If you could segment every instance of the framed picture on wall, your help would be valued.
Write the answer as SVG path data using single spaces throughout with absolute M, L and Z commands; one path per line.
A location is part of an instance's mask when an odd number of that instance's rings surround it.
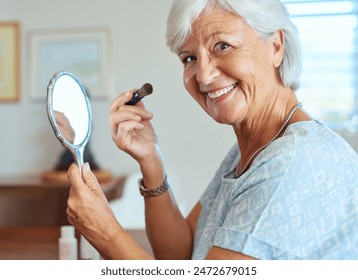
M 19 100 L 19 87 L 20 83 L 19 74 L 19 27 L 18 23 L 14 22 L 0 22 L 0 102 L 13 102 Z
M 79 78 L 85 87 L 91 99 L 107 99 L 108 87 L 110 81 L 109 64 L 110 60 L 109 35 L 109 30 L 106 28 L 88 28 L 82 29 L 44 30 L 29 32 L 29 45 L 28 66 L 30 93 L 31 98 L 36 101 L 45 101 L 49 81 L 56 72 L 64 70 L 71 72 Z

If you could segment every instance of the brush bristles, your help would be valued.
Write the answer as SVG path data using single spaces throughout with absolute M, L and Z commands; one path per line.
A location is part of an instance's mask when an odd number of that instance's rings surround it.
M 138 93 L 140 96 L 142 98 L 152 93 L 153 92 L 153 88 L 151 84 L 149 83 L 145 83 L 138 91 Z

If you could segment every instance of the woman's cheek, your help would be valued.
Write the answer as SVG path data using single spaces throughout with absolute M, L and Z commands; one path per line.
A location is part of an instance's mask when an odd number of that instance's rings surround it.
M 194 98 L 193 93 L 196 92 L 198 89 L 198 85 L 195 78 L 195 74 L 191 73 L 193 72 L 186 71 L 185 73 L 184 71 L 183 82 L 185 87 L 189 94 L 193 96 Z

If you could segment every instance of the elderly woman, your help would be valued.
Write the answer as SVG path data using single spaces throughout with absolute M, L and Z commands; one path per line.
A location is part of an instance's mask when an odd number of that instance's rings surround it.
M 153 116 L 145 108 L 142 101 L 135 106 L 124 105 L 132 98 L 133 90 L 119 95 L 111 105 L 110 118 L 113 140 L 119 148 L 132 156 L 139 164 L 143 179 L 139 182 L 140 192 L 144 197 L 147 232 L 155 257 L 163 259 L 358 259 L 358 156 L 346 142 L 324 124 L 310 117 L 303 109 L 295 94 L 298 87 L 301 62 L 300 45 L 295 27 L 290 21 L 285 7 L 277 0 L 175 0 L 168 19 L 167 42 L 172 51 L 177 54 L 184 67 L 184 84 L 190 95 L 216 122 L 232 126 L 237 142 L 229 151 L 208 187 L 186 219 L 182 216 L 170 193 L 159 145 L 150 121 Z M 71 166 L 68 174 L 72 186 L 68 203 L 68 219 L 99 251 L 104 258 L 117 259 L 150 259 L 149 255 L 136 244 L 116 220 L 94 176 L 86 163 L 81 177 L 75 165 Z

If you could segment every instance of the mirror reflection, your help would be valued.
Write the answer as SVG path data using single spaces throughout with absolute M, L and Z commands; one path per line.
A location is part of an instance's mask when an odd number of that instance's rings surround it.
M 56 121 L 62 134 L 67 141 L 75 145 L 78 145 L 84 141 L 88 133 L 89 117 L 85 93 L 84 90 L 78 82 L 72 76 L 65 74 L 60 76 L 56 82 L 53 91 L 53 108 Z
M 64 71 L 56 73 L 49 83 L 47 97 L 47 106 L 48 116 L 56 136 L 65 147 L 70 150 L 74 157 L 76 162 L 80 167 L 83 163 L 83 151 L 89 139 L 91 131 L 91 110 L 87 94 L 82 84 L 78 78 L 71 73 Z

